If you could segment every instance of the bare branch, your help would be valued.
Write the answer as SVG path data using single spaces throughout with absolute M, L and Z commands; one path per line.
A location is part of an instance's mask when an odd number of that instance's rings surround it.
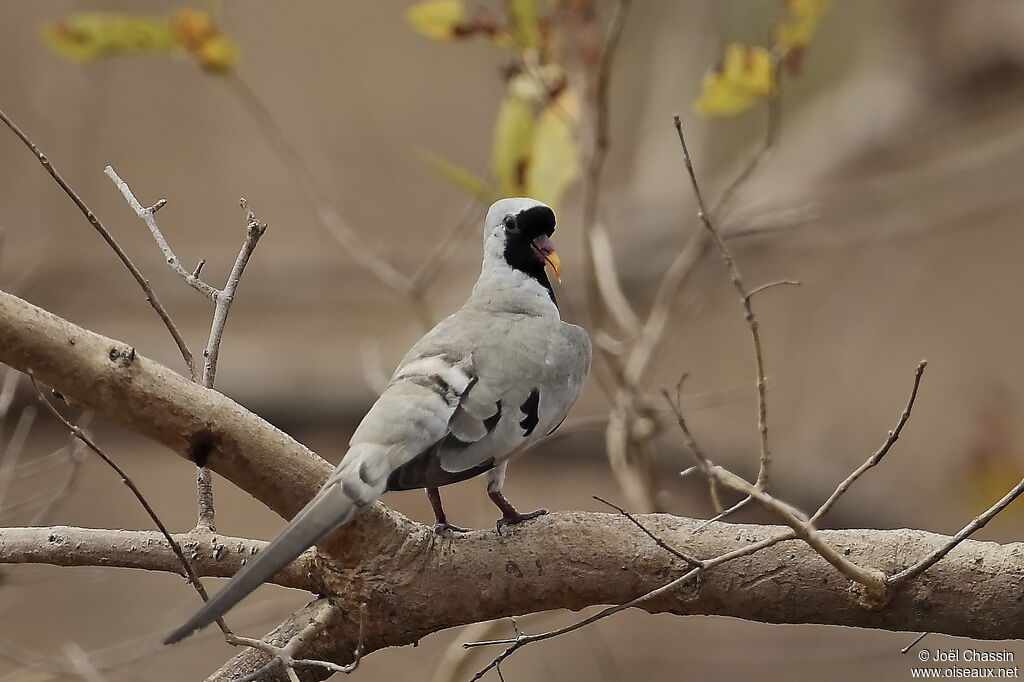
M 145 207 L 141 204 L 125 181 L 121 179 L 112 167 L 108 164 L 103 171 L 113 182 L 137 216 L 145 223 L 163 255 L 168 266 L 172 268 L 184 281 L 206 297 L 215 300 L 219 291 L 200 279 L 197 273 L 190 273 L 182 265 L 159 228 L 154 214 L 166 204 L 166 199 L 161 199 L 153 206 Z
M 751 295 L 744 286 L 741 274 L 729 249 L 712 223 L 705 204 L 682 129 L 681 118 L 676 114 L 674 122 L 682 150 L 685 165 L 698 206 L 698 217 L 720 252 L 733 285 L 740 297 L 752 340 L 757 377 L 756 382 L 758 401 L 758 429 L 760 437 L 761 448 L 759 469 L 755 485 L 762 490 L 767 490 L 771 458 L 767 419 L 767 399 L 764 358 L 758 322 L 752 308 L 750 299 Z
M 766 493 L 761 489 L 720 466 L 711 465 L 708 470 L 710 475 L 726 486 L 750 496 L 785 523 L 792 528 L 795 534 L 809 545 L 840 572 L 850 580 L 861 584 L 866 588 L 868 597 L 872 599 L 881 599 L 886 591 L 886 575 L 877 569 L 865 568 L 851 561 L 824 540 L 822 534 L 798 510 Z
M 898 439 L 913 410 L 924 371 L 927 365 L 926 361 L 922 360 L 916 367 L 912 389 L 905 407 L 899 418 L 895 427 L 890 432 L 881 447 L 843 481 L 810 519 L 810 523 L 816 524 L 824 515 L 828 513 L 841 496 L 868 470 L 876 466 L 889 451 Z
M 358 642 L 354 650 L 352 662 L 346 665 L 339 665 L 329 661 L 294 658 L 302 651 L 319 635 L 332 625 L 341 612 L 339 605 L 329 600 L 322 600 L 321 607 L 307 625 L 292 637 L 285 646 L 281 647 L 260 640 L 232 635 L 227 638 L 228 643 L 238 646 L 243 646 L 258 650 L 271 655 L 274 659 L 250 676 L 254 680 L 260 679 L 262 674 L 275 665 L 283 665 L 290 679 L 297 680 L 296 667 L 316 667 L 328 672 L 349 674 L 359 666 L 364 650 L 364 635 L 366 619 L 366 604 L 360 604 L 359 613 Z
M 216 305 L 208 343 L 204 352 L 205 362 L 203 377 L 203 385 L 208 388 L 212 388 L 214 384 L 221 343 L 228 315 L 244 270 L 259 240 L 267 229 L 267 225 L 259 221 L 249 209 L 247 201 L 243 198 L 240 203 L 246 222 L 246 237 L 223 289 L 216 294 L 215 299 Z
M 260 223 L 249 209 L 245 199 L 241 199 L 241 206 L 246 222 L 246 237 L 223 289 L 218 289 L 203 281 L 199 275 L 206 261 L 202 259 L 191 274 L 185 269 L 165 238 L 156 221 L 154 214 L 166 204 L 166 199 L 161 199 L 151 207 L 143 207 L 126 182 L 108 165 L 104 171 L 120 191 L 129 205 L 146 225 L 169 266 L 189 285 L 214 302 L 215 306 L 209 339 L 204 354 L 204 368 L 202 374 L 202 383 L 207 388 L 213 388 L 220 348 L 227 319 L 242 274 L 259 240 L 267 228 L 266 223 Z M 215 511 L 213 496 L 211 471 L 200 465 L 197 474 L 198 526 L 210 532 L 215 531 Z
M 58 172 L 49 160 L 38 147 L 4 112 L 0 110 L 0 118 L 32 152 L 43 167 L 81 211 L 87 220 L 111 248 L 131 274 L 145 294 L 146 299 L 156 312 L 168 330 L 179 350 L 192 378 L 198 377 L 192 354 L 169 314 L 160 302 L 150 284 L 97 217 Z
M 796 280 L 777 280 L 757 286 L 746 294 L 746 298 L 749 299 L 757 294 L 776 287 L 785 286 L 800 286 L 801 282 Z
M 925 572 L 946 556 L 955 548 L 974 533 L 983 528 L 997 515 L 1024 492 L 1024 478 L 996 503 L 983 513 L 976 517 L 959 531 L 944 545 L 936 549 L 919 562 L 891 576 L 886 579 L 887 586 L 894 589 L 898 588 Z
M 624 509 L 598 496 L 593 496 L 594 499 L 616 510 L 630 521 L 659 546 L 674 556 L 693 566 L 704 566 L 704 561 L 700 560 L 670 546 L 654 534 L 633 515 Z

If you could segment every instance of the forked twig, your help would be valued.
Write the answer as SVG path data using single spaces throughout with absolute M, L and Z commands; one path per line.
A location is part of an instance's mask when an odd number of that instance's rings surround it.
M 365 625 L 367 604 L 360 604 L 359 628 L 357 645 L 353 653 L 353 661 L 346 665 L 339 665 L 329 661 L 296 658 L 302 649 L 314 638 L 330 626 L 341 612 L 340 606 L 327 599 L 313 619 L 282 648 L 260 640 L 234 635 L 227 635 L 228 644 L 256 649 L 271 655 L 273 659 L 256 671 L 238 681 L 262 679 L 267 672 L 277 666 L 283 666 L 291 680 L 298 680 L 295 667 L 318 667 L 329 672 L 349 674 L 359 667 L 364 650 Z
M 201 260 L 194 271 L 190 272 L 184 268 L 157 224 L 155 213 L 167 203 L 165 199 L 158 200 L 153 206 L 144 207 L 127 184 L 109 164 L 104 171 L 119 190 L 129 205 L 148 228 L 169 267 L 194 289 L 213 301 L 215 305 L 208 342 L 203 354 L 204 364 L 201 380 L 202 385 L 208 389 L 214 386 L 220 349 L 228 315 L 244 270 L 260 239 L 266 231 L 267 225 L 259 221 L 249 209 L 247 201 L 243 198 L 240 203 L 246 223 L 246 235 L 223 289 L 218 289 L 201 280 L 200 275 L 205 259 Z M 198 513 L 197 528 L 211 532 L 215 531 L 215 509 L 213 501 L 212 475 L 208 468 L 200 465 L 197 472 L 197 499 Z M 200 381 L 194 375 L 193 380 Z

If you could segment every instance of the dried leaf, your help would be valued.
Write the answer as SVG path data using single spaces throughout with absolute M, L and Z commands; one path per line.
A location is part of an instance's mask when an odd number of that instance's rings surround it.
M 725 117 L 734 115 L 746 110 L 760 99 L 772 95 L 775 89 L 774 61 L 771 53 L 763 47 L 732 43 L 727 47 L 725 56 L 720 66 L 706 75 L 702 84 L 702 89 L 694 107 L 699 115 L 710 117 Z
M 496 178 L 500 192 L 506 196 L 515 196 L 523 193 L 525 184 L 525 171 L 531 152 L 533 140 L 535 114 L 532 106 L 528 101 L 514 94 L 510 88 L 503 101 L 495 125 L 492 146 L 492 170 Z
M 807 46 L 817 28 L 822 16 L 832 3 L 832 0 L 785 0 L 785 15 L 783 19 L 775 28 L 774 35 L 776 43 L 785 52 L 795 49 L 801 49 Z
M 425 150 L 421 150 L 422 159 L 440 175 L 450 182 L 478 199 L 485 204 L 489 204 L 498 199 L 502 195 L 496 189 L 467 169 Z
M 579 115 L 579 102 L 574 92 L 567 88 L 552 102 L 542 110 L 537 120 L 533 139 L 532 152 L 526 175 L 526 194 L 553 207 L 556 213 L 566 190 L 579 174 L 580 166 L 579 150 L 575 140 L 575 130 Z
M 175 10 L 170 16 L 170 25 L 175 35 L 181 43 L 190 48 L 194 49 L 199 47 L 217 32 L 215 20 L 209 12 L 198 9 L 185 7 Z
M 430 38 L 438 40 L 451 40 L 459 36 L 459 27 L 466 22 L 467 15 L 466 8 L 462 0 L 422 0 L 407 8 L 405 15 L 406 21 L 418 32 Z
M 90 13 L 71 14 L 61 20 L 44 23 L 40 29 L 41 38 L 46 45 L 60 55 L 73 60 L 86 61 L 105 56 L 130 53 L 165 53 L 177 47 L 179 43 L 164 17 L 152 16 L 139 16 L 122 13 Z
M 233 40 L 223 33 L 216 33 L 208 38 L 194 49 L 190 50 L 199 62 L 203 68 L 211 71 L 222 72 L 232 68 L 238 63 L 239 53 L 237 46 Z

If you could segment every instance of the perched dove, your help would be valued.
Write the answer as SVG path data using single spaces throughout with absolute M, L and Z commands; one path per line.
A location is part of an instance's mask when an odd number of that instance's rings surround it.
M 430 330 L 404 357 L 389 383 L 351 437 L 347 454 L 316 496 L 290 522 L 271 543 L 231 579 L 225 587 L 164 641 L 172 643 L 211 623 L 324 536 L 350 520 L 387 491 L 425 488 L 436 518 L 435 531 L 463 531 L 447 522 L 438 488 L 486 473 L 488 495 L 502 513 L 497 526 L 519 523 L 546 513 L 544 509 L 522 514 L 501 493 L 508 461 L 559 426 L 576 400 L 591 364 L 591 343 L 584 329 L 562 321 L 545 267 L 560 275 L 560 262 L 550 240 L 555 228 L 555 215 L 548 206 L 526 197 L 499 200 L 489 208 L 484 225 L 484 253 L 481 274 L 464 306 Z

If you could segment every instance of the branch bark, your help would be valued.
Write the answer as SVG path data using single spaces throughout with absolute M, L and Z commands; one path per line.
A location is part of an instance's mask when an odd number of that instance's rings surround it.
M 338 622 L 311 642 L 301 656 L 348 663 L 357 645 L 359 604 L 366 602 L 365 651 L 411 643 L 432 632 L 472 622 L 558 608 L 581 609 L 591 605 L 622 603 L 681 576 L 687 569 L 623 516 L 577 512 L 553 514 L 499 536 L 487 529 L 456 538 L 441 538 L 378 503 L 310 554 L 307 572 L 315 577 L 317 592 L 337 595 L 344 611 Z M 0 362 L 28 371 L 82 405 L 165 444 L 188 459 L 206 458 L 206 464 L 284 516 L 294 514 L 317 489 L 332 467 L 308 449 L 221 394 L 195 384 L 116 341 L 91 332 L 0 291 Z M 1014 597 L 1024 589 L 1024 545 L 965 541 L 920 576 L 904 585 L 882 609 L 861 606 L 849 582 L 802 540 L 788 540 L 718 567 L 675 590 L 641 604 L 649 612 L 725 615 L 771 623 L 815 623 L 946 633 L 983 639 L 1024 638 L 1024 605 Z M 852 561 L 893 575 L 929 556 L 950 540 L 945 536 L 910 530 L 821 531 L 824 540 Z M 635 517 L 665 543 L 698 558 L 712 557 L 790 531 L 785 527 L 714 523 L 695 535 L 699 521 L 665 515 Z M 254 670 L 267 661 L 263 652 L 245 650 L 213 679 L 234 679 L 227 671 Z M 271 641 L 281 645 L 309 622 L 301 610 L 278 629 Z M 12 561 L 14 544 L 0 543 L 0 561 Z M 75 553 L 103 550 L 83 540 Z M 231 565 L 207 569 L 230 573 Z
M 0 290 L 0 362 L 26 372 L 31 370 L 36 378 L 84 407 L 164 444 L 186 459 L 210 467 L 282 516 L 290 519 L 315 493 L 334 467 L 297 441 L 222 394 L 203 387 L 140 354 L 130 346 L 82 328 Z M 333 538 L 332 550 L 339 561 L 353 560 L 368 549 L 382 549 L 375 540 L 392 538 L 409 521 L 378 503 Z
M 107 566 L 183 574 L 181 562 L 168 545 L 163 535 L 157 531 L 148 531 L 52 526 L 48 527 L 16 527 L 0 528 L 0 562 L 43 564 L 59 566 Z M 230 577 L 251 557 L 263 549 L 268 543 L 264 541 L 205 533 L 182 533 L 171 535 L 189 557 L 192 568 L 199 577 Z M 313 552 L 308 552 L 274 576 L 274 584 L 315 591 L 319 586 L 311 579 L 316 561 Z

